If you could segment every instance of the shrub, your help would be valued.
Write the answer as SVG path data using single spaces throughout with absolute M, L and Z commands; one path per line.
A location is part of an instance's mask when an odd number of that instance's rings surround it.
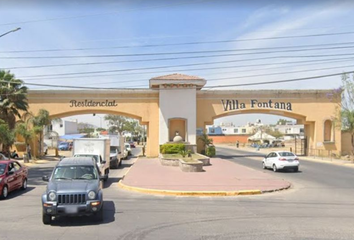
M 216 155 L 216 153 L 215 146 L 208 146 L 206 149 L 205 153 L 208 157 L 212 157 Z
M 164 144 L 160 146 L 160 152 L 163 154 L 177 154 L 181 152 L 181 151 L 185 151 L 185 145 L 182 143 L 167 143 L 169 144 Z
M 187 155 L 187 151 L 186 150 L 182 150 L 178 153 L 181 154 L 183 158 Z

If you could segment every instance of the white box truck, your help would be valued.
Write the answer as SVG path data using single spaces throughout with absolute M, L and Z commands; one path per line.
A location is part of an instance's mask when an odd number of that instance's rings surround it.
M 122 159 L 124 159 L 125 158 L 124 153 L 124 137 L 123 137 L 119 134 L 114 134 L 116 135 L 111 134 L 113 135 L 100 135 L 99 138 L 110 139 L 110 168 L 112 168 L 117 169 L 121 163 Z
M 80 138 L 78 139 L 74 139 L 73 142 L 72 152 L 74 157 L 90 157 L 94 158 L 100 171 L 100 173 L 107 181 L 109 173 L 110 155 L 110 140 L 108 139 L 96 138 Z

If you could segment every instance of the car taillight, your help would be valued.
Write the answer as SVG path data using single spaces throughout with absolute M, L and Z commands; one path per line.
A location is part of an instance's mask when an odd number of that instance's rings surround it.
M 279 158 L 279 161 L 286 161 L 286 158 Z

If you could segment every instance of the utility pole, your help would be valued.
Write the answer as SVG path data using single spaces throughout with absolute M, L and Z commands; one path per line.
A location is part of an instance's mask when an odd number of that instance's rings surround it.
M 2 37 L 10 33 L 15 32 L 21 29 L 22 28 L 18 28 L 11 30 L 5 33 L 0 35 L 0 37 Z

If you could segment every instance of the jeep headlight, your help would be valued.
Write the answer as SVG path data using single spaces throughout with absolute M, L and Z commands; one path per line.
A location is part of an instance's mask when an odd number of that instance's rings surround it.
M 48 199 L 51 201 L 55 201 L 56 199 L 56 193 L 54 192 L 50 192 L 48 195 Z
M 88 197 L 90 200 L 95 199 L 96 195 L 97 194 L 93 191 L 91 191 L 88 193 Z

